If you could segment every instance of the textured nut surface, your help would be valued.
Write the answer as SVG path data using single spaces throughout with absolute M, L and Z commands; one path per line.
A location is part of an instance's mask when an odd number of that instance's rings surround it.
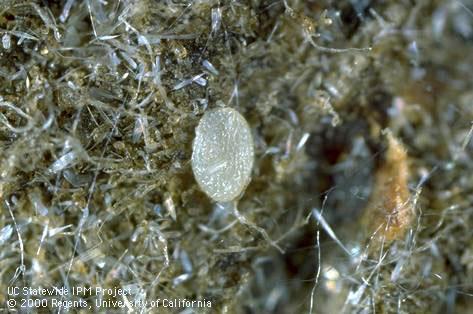
M 238 197 L 246 187 L 249 182 L 254 160 L 254 146 L 250 128 L 244 117 L 236 110 L 229 108 L 222 108 L 205 113 L 201 119 L 196 129 L 196 135 L 193 143 L 192 164 L 193 173 L 201 189 L 215 201 L 223 202 L 230 201 Z

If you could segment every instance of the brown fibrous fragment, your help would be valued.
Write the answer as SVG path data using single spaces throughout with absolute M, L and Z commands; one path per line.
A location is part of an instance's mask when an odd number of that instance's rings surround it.
M 408 187 L 409 172 L 408 165 L 408 156 L 406 151 L 401 142 L 394 137 L 390 132 L 387 135 L 388 146 L 383 163 L 377 171 L 372 192 L 363 216 L 363 224 L 366 230 L 375 242 L 388 244 L 395 240 L 403 238 L 413 219 L 414 215 L 414 208 L 411 194 Z

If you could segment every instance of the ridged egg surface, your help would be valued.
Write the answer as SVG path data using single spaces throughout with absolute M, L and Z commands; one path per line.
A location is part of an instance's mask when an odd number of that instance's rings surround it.
M 214 200 L 220 202 L 226 202 L 231 201 L 240 196 L 250 181 L 252 168 L 254 161 L 254 144 L 250 128 L 245 118 L 237 111 L 231 108 L 223 108 L 206 112 L 201 119 L 196 129 L 195 138 L 193 144 L 192 163 L 192 167 L 195 178 L 202 190 Z

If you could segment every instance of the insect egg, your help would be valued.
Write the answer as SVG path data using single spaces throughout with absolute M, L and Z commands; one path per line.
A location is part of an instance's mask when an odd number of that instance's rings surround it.
M 250 128 L 245 118 L 237 111 L 231 108 L 221 108 L 216 110 L 206 112 L 198 124 L 193 144 L 192 163 L 193 172 L 197 182 L 202 190 L 215 201 L 222 202 L 232 201 L 242 194 L 250 180 L 254 159 L 254 144 Z

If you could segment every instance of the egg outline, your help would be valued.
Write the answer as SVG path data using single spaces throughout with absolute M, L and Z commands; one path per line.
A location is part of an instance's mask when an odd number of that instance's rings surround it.
M 194 177 L 201 190 L 213 200 L 217 202 L 229 202 L 239 199 L 242 195 L 251 181 L 255 158 L 254 141 L 250 126 L 244 116 L 234 108 L 228 107 L 224 107 L 206 111 L 195 128 L 195 135 L 192 146 L 191 164 Z M 197 164 L 203 160 L 208 161 L 213 157 L 203 156 L 213 152 L 205 152 L 205 148 L 212 145 L 212 141 L 222 140 L 223 137 L 226 142 L 221 144 L 225 146 L 229 144 L 230 134 L 221 134 L 230 131 L 230 127 L 238 125 L 238 131 L 234 135 L 240 137 L 238 142 L 230 144 L 231 148 L 223 147 L 222 151 L 227 154 L 226 159 L 220 161 L 230 162 L 230 165 L 222 165 L 223 168 L 231 166 L 235 170 L 242 171 L 239 178 L 225 178 L 225 180 L 235 180 L 231 185 L 230 191 L 225 191 L 222 187 L 216 188 L 215 182 L 205 182 L 209 174 L 208 165 Z M 235 159 L 228 158 L 229 151 L 233 148 L 233 152 L 239 151 L 241 155 Z M 215 126 L 216 133 L 208 135 L 212 122 L 220 124 Z M 233 122 L 222 118 L 221 115 L 227 115 L 234 120 Z M 242 148 L 237 146 L 245 143 L 249 144 Z M 207 142 L 207 147 L 204 146 L 206 140 Z M 219 169 L 213 169 L 218 173 Z M 234 183 L 237 181 L 242 181 L 237 184 Z M 212 135 L 217 137 L 212 139 Z

